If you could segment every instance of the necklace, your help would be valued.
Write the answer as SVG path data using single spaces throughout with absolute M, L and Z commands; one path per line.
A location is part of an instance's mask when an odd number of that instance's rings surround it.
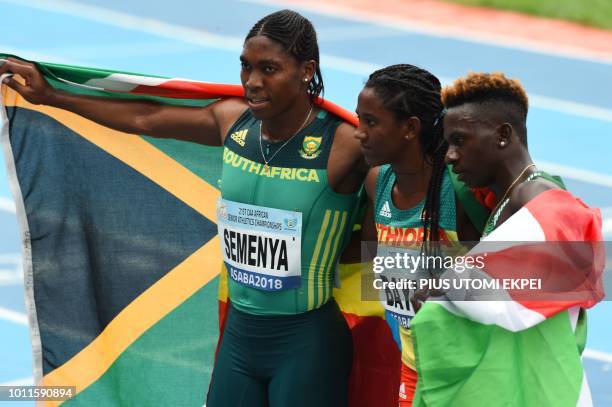
M 294 138 L 296 137 L 305 126 L 309 119 L 313 110 L 313 106 L 311 105 L 310 109 L 304 121 L 297 131 L 282 144 L 274 153 L 268 160 L 263 152 L 262 137 L 262 123 L 260 120 L 259 127 L 259 142 L 261 155 L 264 162 L 264 167 L 266 170 L 269 169 L 269 164 L 280 151 Z
M 485 233 L 482 235 L 486 236 L 490 231 L 494 229 L 501 214 L 510 200 L 507 196 L 512 189 L 523 176 L 527 171 L 530 167 L 535 167 L 535 163 L 531 163 L 524 168 L 521 172 L 514 180 L 506 190 L 502 197 L 492 212 L 488 220 L 485 229 Z

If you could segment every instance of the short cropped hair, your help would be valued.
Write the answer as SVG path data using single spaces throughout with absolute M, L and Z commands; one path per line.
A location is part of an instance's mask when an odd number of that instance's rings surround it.
M 509 78 L 500 72 L 486 73 L 479 73 L 471 72 L 467 76 L 457 79 L 450 85 L 443 88 L 441 95 L 443 104 L 447 109 L 469 103 L 488 105 L 495 109 L 496 113 L 504 115 L 519 131 L 519 136 L 526 145 L 526 129 L 525 125 L 528 111 L 528 97 L 522 85 L 518 80 Z

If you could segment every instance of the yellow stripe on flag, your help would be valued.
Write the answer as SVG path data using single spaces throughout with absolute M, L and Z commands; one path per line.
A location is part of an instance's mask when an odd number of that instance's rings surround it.
M 47 106 L 32 105 L 15 92 L 9 89 L 4 99 L 6 106 L 18 106 L 39 112 L 49 116 L 136 170 L 212 221 L 216 223 L 216 202 L 220 195 L 219 191 L 158 149 L 138 136 L 109 129 L 68 111 Z
M 208 242 L 145 291 L 119 313 L 93 341 L 64 364 L 43 377 L 43 386 L 76 386 L 78 394 L 99 379 L 131 344 L 149 329 L 217 276 L 221 260 L 218 236 Z M 150 179 L 213 222 L 216 220 L 216 201 L 220 195 L 219 191 L 140 137 L 110 129 L 70 112 L 47 106 L 32 105 L 11 89 L 3 95 L 5 106 L 26 108 L 49 116 Z M 49 401 L 44 405 L 55 406 L 61 402 Z
M 146 290 L 119 313 L 93 341 L 68 361 L 45 376 L 42 385 L 47 386 L 76 386 L 77 394 L 85 389 L 101 377 L 130 345 L 149 329 L 212 280 L 218 273 L 220 247 L 218 237 L 215 237 Z M 51 402 L 46 405 L 59 406 L 60 402 Z

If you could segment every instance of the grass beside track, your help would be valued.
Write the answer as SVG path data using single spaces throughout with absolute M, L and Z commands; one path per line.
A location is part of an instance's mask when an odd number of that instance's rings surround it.
M 468 5 L 488 7 L 519 12 L 539 16 L 572 21 L 591 26 L 612 30 L 612 0 L 446 0 L 446 1 Z

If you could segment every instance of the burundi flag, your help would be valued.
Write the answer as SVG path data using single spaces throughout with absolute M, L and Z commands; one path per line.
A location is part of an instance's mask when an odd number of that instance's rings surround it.
M 589 208 L 565 190 L 549 190 L 537 196 L 474 247 L 469 254 L 473 256 L 485 255 L 482 281 L 522 281 L 534 283 L 530 291 L 510 284 L 494 293 L 473 289 L 464 291 L 461 300 L 427 302 L 412 321 L 419 381 L 414 406 L 486 406 L 497 405 L 520 406 L 587 406 L 592 404 L 581 359 L 586 339 L 586 310 L 603 298 L 601 279 L 605 260 L 601 231 L 601 216 L 598 210 Z
M 76 386 L 76 396 L 66 405 L 202 406 L 205 400 L 219 334 L 216 310 L 221 310 L 221 325 L 227 301 L 222 265 L 215 214 L 221 167 L 221 148 L 118 132 L 61 109 L 29 104 L 15 92 L 2 85 L 1 136 L 22 232 L 26 296 L 33 346 L 36 383 L 51 386 Z M 358 266 L 341 267 L 342 288 L 335 293 L 353 331 L 355 351 L 351 398 L 353 406 L 393 406 L 399 384 L 399 355 L 384 321 L 382 308 L 375 302 L 360 302 L 361 273 Z M 138 98 L 169 104 L 204 106 L 221 98 L 242 95 L 241 86 L 154 77 L 105 70 L 41 63 L 39 67 L 52 86 L 73 93 L 129 99 Z M 320 100 L 322 107 L 354 124 L 354 115 L 328 101 Z M 314 139 L 304 146 L 305 155 L 316 156 L 318 140 Z

